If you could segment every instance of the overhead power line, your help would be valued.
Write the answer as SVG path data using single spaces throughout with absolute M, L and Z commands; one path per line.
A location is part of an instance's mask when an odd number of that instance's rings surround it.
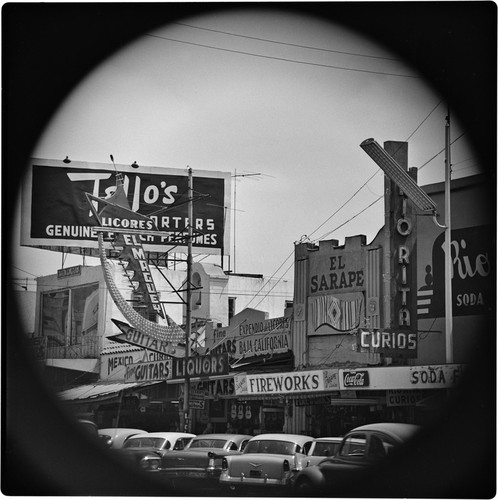
M 189 27 L 195 29 L 217 33 L 237 37 L 254 40 L 281 45 L 318 51 L 361 57 L 387 60 L 394 61 L 399 61 L 398 59 L 382 56 L 369 55 L 351 52 L 316 47 L 305 45 L 279 41 L 258 37 L 238 34 L 236 33 L 196 26 L 185 23 L 177 22 L 172 24 Z
M 369 183 L 372 178 L 380 172 L 378 169 L 374 174 L 367 179 L 357 191 L 344 202 L 339 208 L 314 230 L 309 234 L 312 235 L 315 233 L 337 214 L 344 207 L 353 200 L 356 195 Z M 383 195 L 381 195 L 366 207 L 351 217 L 346 221 L 332 230 L 326 233 L 316 240 L 313 241 L 318 241 L 336 231 L 350 222 L 380 201 Z M 441 104 L 442 100 L 440 100 L 407 138 L 405 142 L 407 142 L 420 128 L 438 107 Z M 292 251 L 284 260 L 279 267 L 271 277 L 272 279 L 276 274 L 293 255 Z M 293 263 L 292 262 L 279 279 L 280 281 L 284 277 L 291 267 Z M 438 153 L 421 167 L 420 166 L 419 171 L 422 168 L 444 150 L 444 149 Z M 257 297 L 262 290 L 261 288 L 256 294 L 253 300 Z M 463 132 L 459 137 L 452 142 L 452 144 L 458 140 L 463 134 Z
M 24 270 L 16 266 L 12 265 L 12 267 L 22 272 L 30 275 L 35 277 L 36 279 L 38 276 L 30 272 Z
M 146 34 L 146 36 L 179 43 L 207 48 L 226 52 L 233 53 L 255 57 L 272 60 L 275 60 L 297 64 L 334 69 L 345 71 L 357 72 L 397 77 L 410 78 L 420 78 L 419 76 L 385 72 L 345 67 L 311 62 L 271 56 L 236 50 L 209 45 L 175 39 L 158 35 L 150 34 Z

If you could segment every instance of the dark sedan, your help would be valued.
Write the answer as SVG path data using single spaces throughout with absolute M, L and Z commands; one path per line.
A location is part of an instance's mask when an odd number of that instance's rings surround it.
M 190 433 L 170 432 L 153 432 L 151 433 L 137 434 L 126 439 L 121 449 L 114 450 L 119 456 L 136 464 L 144 471 L 155 472 L 159 469 L 161 458 L 164 454 L 171 452 L 171 450 L 182 450 L 191 440 L 195 435 Z
M 163 456 L 160 467 L 161 477 L 167 480 L 177 489 L 184 491 L 196 490 L 200 488 L 214 488 L 218 487 L 223 457 L 241 453 L 252 436 L 237 434 L 204 434 L 194 438 L 183 451 L 174 451 Z
M 352 430 L 344 437 L 337 453 L 334 457 L 326 458 L 318 464 L 305 468 L 296 475 L 293 482 L 296 494 L 301 497 L 316 494 L 331 496 L 347 496 L 358 482 L 358 473 L 370 466 L 378 465 L 392 455 L 395 450 L 416 435 L 420 428 L 415 425 L 400 423 L 375 423 L 358 427 Z

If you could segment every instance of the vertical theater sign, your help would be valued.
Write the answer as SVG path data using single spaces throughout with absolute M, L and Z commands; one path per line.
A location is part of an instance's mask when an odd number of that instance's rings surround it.
M 384 281 L 383 288 L 383 320 L 380 328 L 365 328 L 359 330 L 357 342 L 360 351 L 377 352 L 391 358 L 416 358 L 418 337 L 417 332 L 416 299 L 416 245 L 417 233 L 416 210 L 412 202 L 395 182 L 385 175 L 385 224 L 383 249 L 384 253 L 383 266 Z M 402 168 L 407 169 L 408 144 L 391 141 L 385 143 L 385 148 L 397 161 Z M 417 169 L 408 169 L 408 174 L 416 183 L 417 177 Z

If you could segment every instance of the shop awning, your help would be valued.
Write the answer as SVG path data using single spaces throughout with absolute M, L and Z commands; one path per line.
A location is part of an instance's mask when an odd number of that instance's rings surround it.
M 100 370 L 99 359 L 54 359 L 50 358 L 45 360 L 45 365 L 49 367 L 59 368 L 64 369 L 98 374 Z
M 385 399 L 381 398 L 338 398 L 330 394 L 325 393 L 313 394 L 306 393 L 304 394 L 286 394 L 282 393 L 278 394 L 274 394 L 244 395 L 235 395 L 225 396 L 224 399 L 236 399 L 244 401 L 261 400 L 271 400 L 282 403 L 286 401 L 294 401 L 297 406 L 302 406 L 318 404 L 328 406 L 371 406 L 385 403 Z
M 163 382 L 161 381 L 153 381 L 155 382 L 139 383 L 126 383 L 122 382 L 108 383 L 102 383 L 90 384 L 74 387 L 58 393 L 57 396 L 64 401 L 71 402 L 93 402 L 101 400 L 108 399 L 118 396 L 121 391 L 125 391 L 129 392 L 135 390 L 141 389 Z

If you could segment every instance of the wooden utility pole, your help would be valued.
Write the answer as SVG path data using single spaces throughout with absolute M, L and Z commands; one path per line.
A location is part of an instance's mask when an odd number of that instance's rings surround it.
M 451 246 L 451 201 L 450 197 L 451 187 L 451 166 L 450 143 L 450 117 L 448 108 L 448 114 L 446 118 L 445 133 L 445 227 L 445 315 L 446 363 L 453 363 L 453 323 L 452 300 L 452 269 Z
M 187 370 L 187 364 L 190 353 L 190 341 L 191 335 L 192 313 L 192 256 L 193 222 L 193 186 L 192 169 L 188 167 L 188 208 L 187 263 L 187 286 L 186 309 L 185 337 L 184 384 L 183 417 L 182 428 L 184 432 L 190 432 L 190 420 L 189 416 L 190 412 L 190 382 Z

